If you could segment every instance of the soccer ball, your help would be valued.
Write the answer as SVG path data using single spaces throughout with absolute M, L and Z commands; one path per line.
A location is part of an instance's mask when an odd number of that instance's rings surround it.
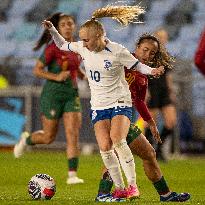
M 51 199 L 54 195 L 56 191 L 56 186 L 55 182 L 53 178 L 47 174 L 37 174 L 31 178 L 28 184 L 28 189 L 29 195 L 33 198 L 31 199 L 39 200 L 39 199 L 43 200 L 47 200 Z

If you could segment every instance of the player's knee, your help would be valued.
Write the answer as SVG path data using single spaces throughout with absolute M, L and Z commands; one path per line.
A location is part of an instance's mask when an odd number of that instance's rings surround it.
M 111 150 L 112 146 L 108 144 L 101 144 L 100 146 L 100 150 L 104 152 Z
M 156 159 L 156 154 L 155 150 L 152 146 L 148 149 L 150 150 L 147 152 L 147 160 L 151 161 L 155 159 Z

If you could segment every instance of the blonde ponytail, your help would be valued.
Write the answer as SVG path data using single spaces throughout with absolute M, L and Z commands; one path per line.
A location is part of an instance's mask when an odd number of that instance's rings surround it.
M 138 16 L 141 14 L 145 13 L 145 10 L 141 7 L 139 5 L 131 6 L 127 6 L 129 5 L 123 6 L 107 5 L 107 6 L 96 10 L 93 14 L 92 17 L 92 19 L 104 18 L 105 17 L 110 17 L 113 19 L 118 21 L 121 25 L 126 26 L 131 23 L 135 23 L 140 21 L 138 21 Z

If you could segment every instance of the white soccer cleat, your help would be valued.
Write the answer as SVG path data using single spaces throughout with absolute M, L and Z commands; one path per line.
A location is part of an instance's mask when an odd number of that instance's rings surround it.
M 66 183 L 70 185 L 73 184 L 77 184 L 84 183 L 84 180 L 79 178 L 76 176 L 72 177 L 68 177 Z
M 14 146 L 14 151 L 13 149 L 14 156 L 15 158 L 19 158 L 23 155 L 25 151 L 27 146 L 26 142 L 26 138 L 30 137 L 29 136 L 29 133 L 27 132 L 23 132 L 21 135 L 19 142 Z
M 98 194 L 96 198 L 95 197 L 95 202 L 124 202 L 127 200 L 124 198 L 115 198 L 111 195 L 113 194 L 107 193 L 109 194 Z

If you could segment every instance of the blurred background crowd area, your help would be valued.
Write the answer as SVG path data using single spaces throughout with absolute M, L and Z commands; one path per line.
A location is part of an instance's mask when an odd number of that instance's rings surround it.
M 120 27 L 116 22 L 110 19 L 102 19 L 109 39 L 121 43 L 131 51 L 133 51 L 135 46 L 133 42 L 142 34 L 146 32 L 151 33 L 159 28 L 163 28 L 167 30 L 169 35 L 169 41 L 167 45 L 168 50 L 176 59 L 174 73 L 175 89 L 177 97 L 177 106 L 179 118 L 179 128 L 181 135 L 181 142 L 182 149 L 193 149 L 200 152 L 205 152 L 205 128 L 204 124 L 205 120 L 205 79 L 198 71 L 193 62 L 194 54 L 197 47 L 200 36 L 205 26 L 205 0 L 131 0 L 128 5 L 139 4 L 146 9 L 146 13 L 141 15 L 139 19 L 142 23 L 136 24 L 132 24 L 128 27 L 124 28 Z M 55 12 L 63 12 L 75 16 L 77 25 L 81 25 L 85 20 L 90 18 L 93 11 L 108 4 L 115 4 L 116 1 L 109 0 L 12 0 L 0 0 L 0 76 L 6 77 L 7 83 L 1 86 L 3 88 L 7 86 L 41 86 L 44 81 L 33 76 L 32 71 L 34 65 L 37 57 L 41 54 L 42 50 L 35 52 L 31 51 L 43 30 L 41 23 L 43 20 Z M 89 89 L 84 84 L 79 82 L 79 89 Z M 78 39 L 78 35 L 76 31 L 76 39 Z

